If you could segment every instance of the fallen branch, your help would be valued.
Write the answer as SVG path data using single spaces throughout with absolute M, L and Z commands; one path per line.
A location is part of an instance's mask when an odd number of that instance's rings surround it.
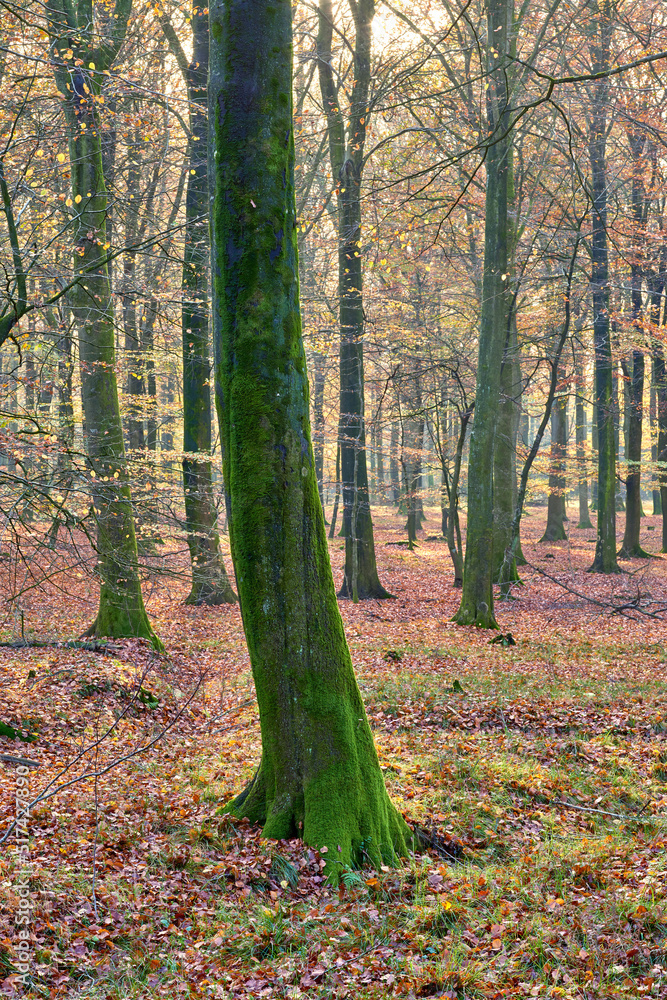
M 663 604 L 654 611 L 647 611 L 640 606 L 638 598 L 630 604 L 615 605 L 607 601 L 603 601 L 577 590 L 540 568 L 530 563 L 526 563 L 527 567 L 560 586 L 564 590 L 586 602 L 593 604 L 606 610 L 612 614 L 619 614 L 634 620 L 632 615 L 627 613 L 629 609 L 649 618 L 658 619 L 665 616 L 667 609 Z
M 565 800 L 555 799 L 551 801 L 557 805 L 573 810 L 598 814 L 629 821 L 637 819 L 648 803 L 635 815 L 621 814 L 617 813 L 567 802 Z
M 21 766 L 31 768 L 39 768 L 41 764 L 31 759 L 14 756 L 6 754 L 0 754 L 0 761 L 17 766 Z
M 115 656 L 122 651 L 120 648 L 111 644 L 100 642 L 86 642 L 77 640 L 65 641 L 16 640 L 9 642 L 0 642 L 0 648 L 20 649 L 27 648 L 48 648 L 71 649 L 78 649 L 100 653 L 104 655 Z

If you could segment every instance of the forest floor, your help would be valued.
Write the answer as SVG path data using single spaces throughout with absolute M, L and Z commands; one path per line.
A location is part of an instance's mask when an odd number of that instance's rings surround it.
M 121 641 L 105 653 L 71 648 L 0 649 L 0 752 L 37 761 L 29 777 L 32 798 L 60 789 L 34 806 L 30 821 L 31 985 L 23 986 L 16 974 L 21 875 L 11 833 L 0 853 L 0 994 L 38 997 L 240 997 L 377 998 L 667 997 L 667 620 L 649 615 L 667 604 L 667 559 L 624 562 L 625 575 L 607 578 L 585 574 L 594 550 L 594 532 L 570 527 L 570 541 L 539 545 L 546 511 L 530 507 L 523 536 L 527 561 L 517 599 L 497 606 L 501 632 L 511 633 L 517 645 L 489 644 L 490 633 L 456 626 L 450 620 L 458 604 L 447 547 L 437 535 L 437 513 L 430 510 L 424 537 L 412 553 L 403 546 L 403 519 L 385 509 L 374 511 L 380 577 L 397 599 L 341 605 L 352 655 L 391 795 L 401 810 L 449 845 L 452 858 L 417 852 L 398 869 L 347 871 L 337 891 L 321 881 L 322 858 L 297 841 L 267 842 L 256 829 L 215 813 L 250 778 L 261 753 L 257 711 L 238 607 L 203 609 L 183 606 L 184 586 L 158 583 L 150 594 L 149 609 L 167 651 L 160 657 L 138 641 Z M 92 604 L 70 581 L 64 595 L 53 581 L 50 593 L 23 598 L 23 634 L 38 639 L 77 637 L 91 620 Z M 16 776 L 11 763 L 0 764 L 0 837 L 16 815 Z M 642 545 L 655 552 L 660 544 L 659 518 L 642 520 Z M 340 580 L 341 539 L 330 543 L 336 580 Z M 0 638 L 12 640 L 10 620 Z

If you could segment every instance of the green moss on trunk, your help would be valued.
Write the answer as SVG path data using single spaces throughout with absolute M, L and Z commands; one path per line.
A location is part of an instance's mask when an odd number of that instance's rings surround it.
M 341 865 L 352 863 L 362 850 L 377 862 L 407 853 L 409 830 L 388 797 L 350 659 L 334 589 L 310 435 L 308 385 L 299 309 L 291 87 L 291 9 L 289 0 L 228 0 L 211 5 L 211 70 L 209 80 L 209 116 L 213 131 L 211 174 L 214 180 L 213 233 L 213 301 L 216 399 L 224 451 L 225 478 L 230 497 L 230 534 L 242 615 L 257 693 L 262 737 L 262 761 L 254 781 L 230 806 L 236 813 L 263 823 L 267 836 L 301 835 L 307 844 L 327 848 L 327 874 L 336 882 Z
M 513 12 L 511 0 L 487 0 L 488 36 L 497 40 L 487 50 L 489 89 L 487 101 L 489 131 L 497 131 L 497 139 L 487 148 L 486 163 L 485 241 L 481 323 L 480 328 L 475 413 L 470 445 L 468 480 L 468 510 L 463 588 L 460 606 L 454 620 L 461 625 L 475 625 L 485 628 L 497 628 L 494 612 L 493 577 L 494 562 L 493 495 L 493 456 L 500 395 L 500 371 L 506 339 L 509 312 L 508 265 L 509 234 L 508 207 L 511 139 L 506 133 L 508 126 L 507 61 L 509 57 Z
M 70 297 L 78 331 L 82 397 L 86 445 L 91 481 L 92 505 L 97 524 L 97 568 L 101 582 L 98 614 L 90 633 L 110 637 L 137 636 L 149 639 L 157 648 L 161 645 L 150 624 L 143 603 L 138 567 L 135 529 L 125 455 L 115 369 L 115 338 L 111 286 L 105 248 L 108 199 L 103 175 L 100 127 L 96 99 L 99 95 L 103 71 L 110 66 L 123 39 L 131 3 L 119 2 L 112 41 L 95 49 L 79 40 L 69 62 L 54 61 L 54 72 L 59 89 L 69 97 L 63 104 L 68 129 L 71 178 L 75 214 L 73 221 L 74 271 L 79 280 Z M 49 7 L 54 51 L 64 53 L 71 48 L 69 38 L 59 36 L 67 22 L 65 6 L 56 0 Z M 87 3 L 67 4 L 67 15 L 78 19 L 79 39 L 89 37 L 91 27 Z M 96 72 L 75 77 L 76 59 L 95 66 Z M 73 89 L 72 79 L 80 81 Z

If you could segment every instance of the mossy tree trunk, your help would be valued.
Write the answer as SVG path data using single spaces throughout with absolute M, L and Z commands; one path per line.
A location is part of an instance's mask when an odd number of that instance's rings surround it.
M 487 49 L 487 113 L 490 141 L 486 155 L 485 243 L 475 414 L 470 444 L 468 479 L 468 511 L 463 585 L 461 603 L 454 620 L 461 624 L 495 629 L 493 585 L 493 461 L 496 425 L 500 394 L 500 375 L 503 352 L 507 337 L 509 238 L 508 204 L 511 137 L 509 133 L 508 93 L 508 71 L 513 23 L 513 0 L 486 0 L 488 38 L 496 40 Z
M 354 23 L 353 80 L 346 125 L 341 108 L 341 98 L 332 67 L 334 12 L 331 0 L 320 0 L 317 45 L 320 88 L 327 121 L 330 161 L 338 199 L 338 290 L 340 335 L 340 402 L 339 433 L 345 550 L 344 575 L 339 597 L 352 597 L 354 590 L 360 599 L 391 597 L 378 578 L 369 495 L 365 432 L 363 339 L 364 329 L 363 280 L 361 245 L 361 191 L 365 141 L 370 117 L 369 94 L 371 78 L 372 22 L 375 10 L 374 0 L 351 0 L 350 9 Z
M 182 279 L 183 431 L 183 457 L 182 462 L 187 535 L 191 561 L 192 585 L 184 603 L 198 605 L 218 605 L 235 602 L 236 598 L 224 566 L 217 524 L 217 512 L 213 497 L 211 451 L 211 413 L 209 335 L 209 194 L 207 170 L 208 157 L 207 82 L 209 42 L 209 22 L 206 8 L 195 6 L 192 15 L 193 54 L 189 65 L 174 30 L 166 15 L 161 18 L 163 30 L 186 83 L 190 110 L 189 122 L 191 130 L 185 212 L 185 246 Z
M 97 567 L 101 581 L 98 614 L 89 632 L 102 636 L 142 636 L 159 645 L 146 614 L 141 593 L 134 522 L 127 469 L 115 371 L 114 318 L 107 261 L 106 217 L 108 201 L 103 173 L 98 101 L 104 71 L 110 68 L 123 42 L 132 0 L 117 0 L 110 36 L 92 46 L 94 26 L 90 4 L 82 0 L 72 4 L 54 0 L 49 5 L 52 56 L 57 87 L 68 98 L 63 103 L 68 131 L 73 207 L 74 271 L 79 280 L 72 294 L 72 308 L 78 329 L 82 401 L 93 504 L 97 525 Z
M 616 456 L 613 393 L 613 371 L 610 329 L 608 273 L 606 145 L 610 79 L 604 76 L 592 84 L 592 103 L 589 122 L 589 151 L 593 192 L 592 209 L 591 281 L 593 308 L 593 332 L 595 363 L 595 405 L 597 421 L 598 452 L 597 501 L 597 539 L 594 559 L 590 572 L 619 573 L 616 552 Z M 592 4 L 592 23 L 596 36 L 591 44 L 592 72 L 606 72 L 611 64 L 611 41 L 613 30 L 610 0 L 601 0 Z
M 375 864 L 407 852 L 408 827 L 389 800 L 354 674 L 334 589 L 310 437 L 308 384 L 299 308 L 292 116 L 291 6 L 289 0 L 219 0 L 210 7 L 211 49 L 209 116 L 213 132 L 211 174 L 214 179 L 213 235 L 213 298 L 216 399 L 224 451 L 224 471 L 231 504 L 230 535 L 242 614 L 259 705 L 263 757 L 254 779 L 228 808 L 263 825 L 266 837 L 301 836 L 307 844 L 326 850 L 327 874 L 335 882 L 342 866 L 366 856 Z

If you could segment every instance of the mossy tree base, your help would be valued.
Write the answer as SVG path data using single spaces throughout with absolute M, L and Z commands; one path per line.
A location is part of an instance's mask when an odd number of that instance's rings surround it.
M 121 608 L 117 600 L 107 601 L 102 593 L 97 617 L 88 629 L 83 634 L 89 637 L 118 639 L 123 638 L 143 638 L 149 641 L 157 651 L 163 652 L 165 647 L 152 628 L 143 606 L 138 611 L 136 607 L 130 608 Z
M 479 628 L 490 629 L 498 629 L 499 627 L 492 610 L 484 601 L 477 605 L 462 602 L 461 606 L 451 620 L 457 624 L 465 626 L 475 626 Z
M 397 859 L 408 855 L 413 833 L 388 797 L 370 734 L 360 726 L 358 713 L 350 701 L 345 705 L 339 702 L 333 717 L 327 712 L 326 725 L 333 744 L 323 746 L 312 726 L 301 732 L 293 732 L 295 740 L 287 753 L 284 744 L 265 752 L 256 775 L 242 793 L 225 806 L 223 810 L 263 825 L 263 836 L 278 839 L 300 837 L 308 845 L 321 850 L 325 848 L 326 876 L 335 885 L 344 866 L 395 864 Z M 346 747 L 344 754 L 329 752 L 337 745 Z M 278 751 L 279 761 L 274 756 L 274 750 Z
M 627 549 L 625 546 L 620 549 L 617 554 L 617 558 L 625 560 L 634 558 L 649 559 L 653 557 L 652 554 L 646 551 L 638 544 L 631 549 Z

